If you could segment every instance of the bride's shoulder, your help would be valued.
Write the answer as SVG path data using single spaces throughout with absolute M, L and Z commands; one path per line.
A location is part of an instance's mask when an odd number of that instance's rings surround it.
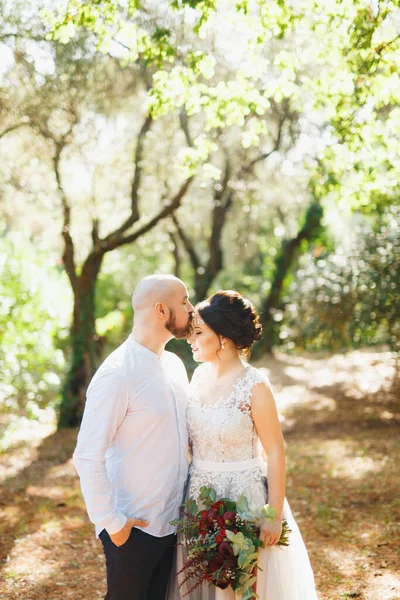
M 264 383 L 269 385 L 269 382 L 266 370 L 263 368 L 259 369 L 247 363 L 245 375 L 239 379 L 235 387 L 236 405 L 240 407 L 242 410 L 251 408 L 254 389 L 257 384 Z
M 259 383 L 267 383 L 269 386 L 269 380 L 267 370 L 266 368 L 257 368 L 249 364 L 247 366 L 247 379 L 250 383 L 252 387 L 253 386 Z

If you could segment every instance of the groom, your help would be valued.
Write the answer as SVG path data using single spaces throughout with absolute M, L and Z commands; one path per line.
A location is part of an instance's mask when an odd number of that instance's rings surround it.
M 185 285 L 177 277 L 166 275 L 153 275 L 140 280 L 133 294 L 134 328 L 128 339 L 108 357 L 95 374 L 88 388 L 86 405 L 73 459 L 81 481 L 81 486 L 90 519 L 96 525 L 96 533 L 102 542 L 106 559 L 108 589 L 105 600 L 164 600 L 173 558 L 173 548 L 177 538 L 169 521 L 178 517 L 178 509 L 182 502 L 188 466 L 187 461 L 188 450 L 185 414 L 188 380 L 182 361 L 174 354 L 164 350 L 165 344 L 172 338 L 185 338 L 189 334 L 193 310 Z

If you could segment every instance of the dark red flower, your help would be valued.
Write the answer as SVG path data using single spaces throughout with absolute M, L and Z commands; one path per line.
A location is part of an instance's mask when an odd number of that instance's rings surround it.
M 208 512 L 207 517 L 207 521 L 210 523 L 214 521 L 218 520 L 219 515 L 218 511 L 214 509 L 210 509 Z
M 216 554 L 209 562 L 208 567 L 209 572 L 212 573 L 217 571 L 223 567 L 224 563 L 224 558 L 220 554 Z
M 214 584 L 221 589 L 225 589 L 228 587 L 230 582 L 225 578 L 221 578 Z
M 201 516 L 203 521 L 207 520 L 208 512 L 207 510 L 203 510 L 202 512 L 201 510 Z
M 223 518 L 222 517 L 218 517 L 217 521 L 219 526 L 222 528 L 225 527 L 225 522 Z
M 211 509 L 219 510 L 220 506 L 221 506 L 225 503 L 224 502 L 223 500 L 219 500 L 212 504 Z
M 234 556 L 233 549 L 231 545 L 228 541 L 222 541 L 218 546 L 217 550 L 218 550 L 219 555 L 220 555 L 224 558 L 230 558 Z
M 228 511 L 224 513 L 223 518 L 223 519 L 227 525 L 231 525 L 235 523 L 236 519 L 236 513 L 233 511 Z

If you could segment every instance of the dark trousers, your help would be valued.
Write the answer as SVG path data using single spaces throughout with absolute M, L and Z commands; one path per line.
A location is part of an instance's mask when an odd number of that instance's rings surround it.
M 105 529 L 98 535 L 102 542 L 106 559 L 107 577 L 107 593 L 104 600 L 165 600 L 166 592 L 173 561 L 176 541 L 176 537 L 174 534 L 159 538 L 148 534 L 134 527 L 126 543 L 119 547 L 114 544 Z

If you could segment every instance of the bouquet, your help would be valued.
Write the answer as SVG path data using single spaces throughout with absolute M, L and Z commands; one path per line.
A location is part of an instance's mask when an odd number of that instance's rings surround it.
M 224 498 L 217 500 L 215 489 L 203 486 L 200 490 L 199 500 L 205 508 L 200 511 L 196 501 L 192 497 L 184 504 L 182 518 L 172 521 L 183 538 L 182 544 L 188 547 L 188 557 L 179 574 L 183 574 L 183 579 L 178 586 L 188 585 L 187 595 L 205 582 L 223 589 L 229 586 L 242 596 L 242 600 L 248 600 L 258 597 L 253 589 L 256 579 L 258 549 L 264 547 L 264 543 L 259 539 L 260 527 L 264 518 L 273 522 L 276 511 L 267 504 L 261 510 L 252 505 L 243 494 L 236 502 Z M 283 520 L 281 537 L 276 546 L 288 546 L 290 531 L 287 522 Z

